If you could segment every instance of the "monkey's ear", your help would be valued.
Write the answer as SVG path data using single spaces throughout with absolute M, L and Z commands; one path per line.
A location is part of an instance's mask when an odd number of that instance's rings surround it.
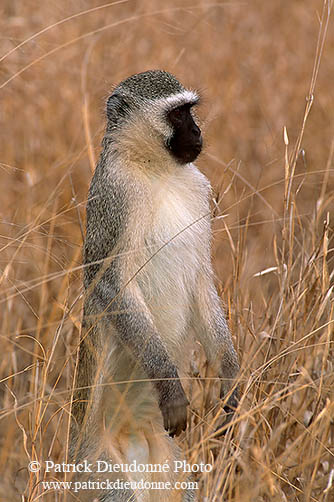
M 113 93 L 108 99 L 107 102 L 106 111 L 108 120 L 111 124 L 115 125 L 119 122 L 120 118 L 125 118 L 129 113 L 131 107 L 127 99 L 123 96 L 117 93 Z

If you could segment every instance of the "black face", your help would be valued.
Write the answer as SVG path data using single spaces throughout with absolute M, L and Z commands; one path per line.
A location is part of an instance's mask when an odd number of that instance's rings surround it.
M 186 163 L 193 162 L 201 152 L 202 148 L 202 138 L 200 129 L 194 121 L 190 111 L 190 105 L 184 105 L 170 111 L 167 116 L 169 121 L 173 127 L 173 135 L 167 145 L 174 156 L 180 163 Z

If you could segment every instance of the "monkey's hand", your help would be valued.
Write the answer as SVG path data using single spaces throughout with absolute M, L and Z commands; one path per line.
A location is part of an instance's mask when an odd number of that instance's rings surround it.
M 226 426 L 232 421 L 234 414 L 239 402 L 239 390 L 236 381 L 239 368 L 238 359 L 231 340 L 230 341 L 229 350 L 224 351 L 221 361 L 221 365 L 219 373 L 221 379 L 220 396 L 221 400 L 225 398 L 224 409 L 226 414 L 224 422 L 224 431 L 227 431 Z M 227 401 L 225 400 L 228 395 Z
M 224 435 L 228 428 L 229 423 L 233 420 L 234 414 L 239 402 L 239 391 L 238 387 L 233 390 L 233 391 L 223 408 L 226 414 L 224 418 L 224 422 L 223 424 L 224 428 L 222 432 L 220 433 Z M 220 396 L 221 399 L 223 399 L 225 394 L 224 388 L 222 385 Z M 221 428 L 219 426 L 217 430 Z
M 160 393 L 159 406 L 163 417 L 164 427 L 171 437 L 177 436 L 186 429 L 187 421 L 187 407 L 189 403 L 184 392 L 181 384 L 177 381 L 165 381 L 163 387 L 163 392 L 160 387 Z

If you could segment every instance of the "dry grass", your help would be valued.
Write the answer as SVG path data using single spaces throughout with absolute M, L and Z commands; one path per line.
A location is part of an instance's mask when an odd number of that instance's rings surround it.
M 0 156 L 1 193 L 0 222 L 1 343 L 4 356 L 0 363 L 1 394 L 0 447 L 0 501 L 62 500 L 60 494 L 41 496 L 42 473 L 28 474 L 28 459 L 64 461 L 70 406 L 69 400 L 80 322 L 81 296 L 81 250 L 85 199 L 102 132 L 104 99 L 113 85 L 129 74 L 157 67 L 174 72 L 184 83 L 203 90 L 204 102 L 200 111 L 207 147 L 198 164 L 209 177 L 219 197 L 214 212 L 214 259 L 243 368 L 240 378 L 243 395 L 234 428 L 225 439 L 214 439 L 209 420 L 200 421 L 195 410 L 183 442 L 189 460 L 215 462 L 212 474 L 200 477 L 201 500 L 232 502 L 329 502 L 334 500 L 333 292 L 334 150 L 334 97 L 333 92 L 334 48 L 333 26 L 327 27 L 329 2 L 320 0 L 281 2 L 218 2 L 174 0 L 165 5 L 155 0 L 131 0 L 112 6 L 93 0 L 50 2 L 3 0 L 1 5 L 0 98 L 1 151 Z

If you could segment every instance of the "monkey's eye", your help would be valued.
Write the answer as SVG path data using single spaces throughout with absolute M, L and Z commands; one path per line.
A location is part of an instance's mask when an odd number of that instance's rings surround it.
M 172 124 L 178 124 L 182 122 L 183 121 L 184 111 L 185 113 L 184 107 L 180 107 L 174 109 L 169 112 L 168 117 Z
M 180 118 L 182 114 L 182 112 L 180 108 L 177 108 L 171 111 L 171 117 L 178 118 Z

